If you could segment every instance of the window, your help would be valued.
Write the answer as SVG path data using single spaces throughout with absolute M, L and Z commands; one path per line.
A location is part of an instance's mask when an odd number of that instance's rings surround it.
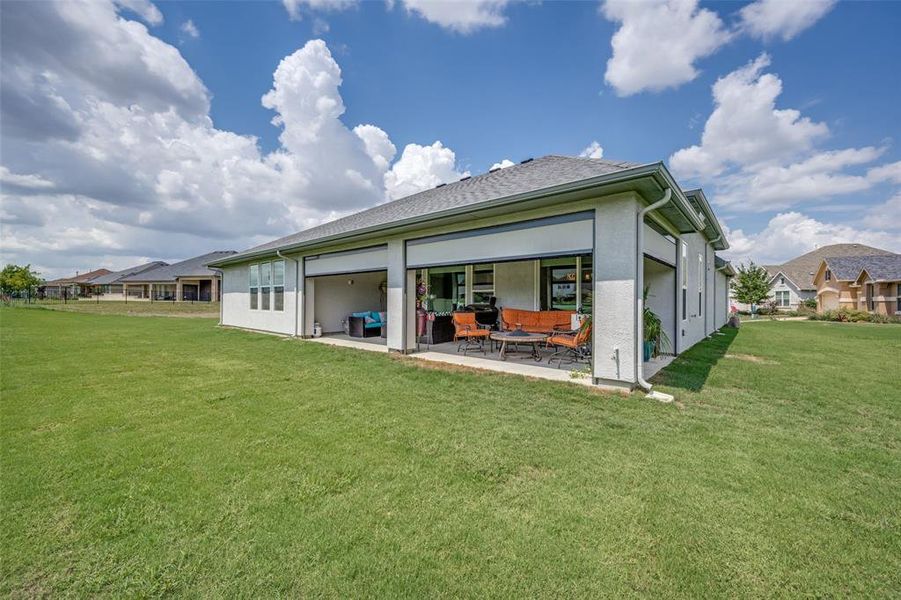
M 901 283 L 897 283 L 897 297 L 896 312 L 901 312 Z
M 277 311 L 284 311 L 284 305 L 285 261 L 276 261 L 272 263 L 273 274 L 272 272 L 273 284 L 273 309 Z
M 874 284 L 870 283 L 866 283 L 866 295 L 867 309 L 872 312 L 875 308 Z
M 780 279 L 780 284 L 784 285 L 785 283 L 785 279 L 786 278 L 782 277 Z
M 790 295 L 789 291 L 786 290 L 782 291 L 775 291 L 775 300 L 778 307 L 786 308 L 790 306 Z
M 682 295 L 681 299 L 682 307 L 682 320 L 687 320 L 687 292 L 688 282 L 687 259 L 687 244 L 683 241 L 681 244 L 681 254 L 680 265 L 682 284 Z
M 272 277 L 271 263 L 262 263 L 260 266 L 260 308 L 263 310 L 270 310 L 270 300 Z
M 465 306 L 466 272 L 464 265 L 447 267 L 429 268 L 428 273 L 428 295 L 427 306 L 429 310 L 440 313 L 450 313 L 457 307 Z
M 827 269 L 825 272 L 824 279 L 825 277 L 825 281 L 830 281 L 832 277 L 831 270 Z
M 586 255 L 581 258 L 581 286 L 580 290 L 581 298 L 581 309 L 583 313 L 591 313 L 592 309 L 593 285 L 593 268 L 591 255 Z
M 495 293 L 495 273 L 493 264 L 478 264 L 473 267 L 472 298 L 472 304 L 488 304 L 491 298 Z
M 698 279 L 697 283 L 698 305 L 698 316 L 703 315 L 703 285 L 705 277 L 704 268 L 704 260 L 702 255 L 698 253 Z
M 540 305 L 543 310 L 577 310 L 577 270 L 575 257 L 567 257 L 565 258 L 556 258 L 544 259 L 540 261 L 540 282 L 541 290 Z
M 249 281 L 250 309 L 255 310 L 259 308 L 258 302 L 259 282 L 260 284 L 259 273 L 259 265 L 254 264 L 250 266 Z

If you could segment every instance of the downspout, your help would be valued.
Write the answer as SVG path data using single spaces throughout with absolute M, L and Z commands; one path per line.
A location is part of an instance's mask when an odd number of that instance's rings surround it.
M 276 255 L 284 260 L 293 261 L 295 264 L 295 291 L 294 295 L 295 299 L 294 314 L 294 330 L 293 337 L 298 337 L 298 318 L 299 298 L 299 261 L 295 259 L 286 256 L 282 254 L 280 249 L 276 249 Z
M 675 400 L 673 396 L 652 390 L 652 385 L 643 379 L 643 349 L 644 325 L 643 321 L 644 305 L 643 293 L 644 285 L 644 218 L 650 212 L 658 209 L 670 202 L 672 197 L 672 189 L 667 187 L 661 200 L 647 206 L 639 211 L 637 218 L 637 235 L 638 257 L 636 272 L 636 302 L 637 310 L 635 322 L 635 372 L 637 385 L 647 392 L 646 397 L 664 402 L 671 402 Z
M 716 272 L 715 265 L 716 257 L 714 248 L 713 285 L 712 297 L 714 298 L 713 311 L 714 327 L 716 331 L 716 302 L 717 298 L 716 293 Z M 706 271 L 705 274 L 705 308 L 704 312 L 705 318 L 705 336 L 709 338 L 713 335 L 713 331 L 711 334 L 706 334 L 706 330 L 708 321 L 708 312 L 706 305 L 707 298 L 706 293 Z M 713 245 L 722 239 L 722 233 L 714 239 L 708 242 L 713 250 Z M 705 267 L 706 265 L 706 250 L 705 252 Z

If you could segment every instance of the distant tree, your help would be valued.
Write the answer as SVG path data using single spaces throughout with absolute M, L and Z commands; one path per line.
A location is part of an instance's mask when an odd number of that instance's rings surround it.
M 4 294 L 12 294 L 32 291 L 40 285 L 42 281 L 38 274 L 32 270 L 30 265 L 20 266 L 12 264 L 7 264 L 0 273 L 0 291 Z
M 770 290 L 770 276 L 765 268 L 757 265 L 752 261 L 747 265 L 741 264 L 738 268 L 738 274 L 733 280 L 732 285 L 734 297 L 740 302 L 747 304 L 759 304 L 768 297 Z

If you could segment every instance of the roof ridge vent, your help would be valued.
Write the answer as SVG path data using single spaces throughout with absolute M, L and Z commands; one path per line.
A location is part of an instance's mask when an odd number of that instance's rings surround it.
M 496 168 L 489 169 L 488 173 L 493 173 L 501 170 L 501 167 L 494 167 Z
M 439 188 L 443 187 L 447 185 L 446 183 L 441 183 L 435 186 L 436 189 Z
M 533 161 L 535 159 L 530 157 L 521 161 L 520 164 L 525 164 Z
M 471 175 L 467 175 L 465 176 L 460 178 L 459 181 L 465 181 L 471 179 Z

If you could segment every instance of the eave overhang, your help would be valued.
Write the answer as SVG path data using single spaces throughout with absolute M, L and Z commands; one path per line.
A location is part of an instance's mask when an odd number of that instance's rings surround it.
M 381 224 L 332 235 L 255 252 L 249 251 L 208 263 L 208 267 L 217 268 L 275 255 L 277 251 L 291 253 L 354 242 L 365 242 L 375 238 L 398 235 L 428 227 L 459 223 L 478 218 L 500 215 L 509 212 L 510 205 L 516 205 L 519 210 L 526 210 L 630 191 L 637 192 L 648 204 L 658 200 L 667 188 L 673 189 L 672 201 L 658 210 L 680 233 L 704 232 L 705 228 L 704 217 L 691 204 L 662 162 L 656 162 L 621 170 L 617 172 L 541 189 L 399 220 L 388 224 Z

